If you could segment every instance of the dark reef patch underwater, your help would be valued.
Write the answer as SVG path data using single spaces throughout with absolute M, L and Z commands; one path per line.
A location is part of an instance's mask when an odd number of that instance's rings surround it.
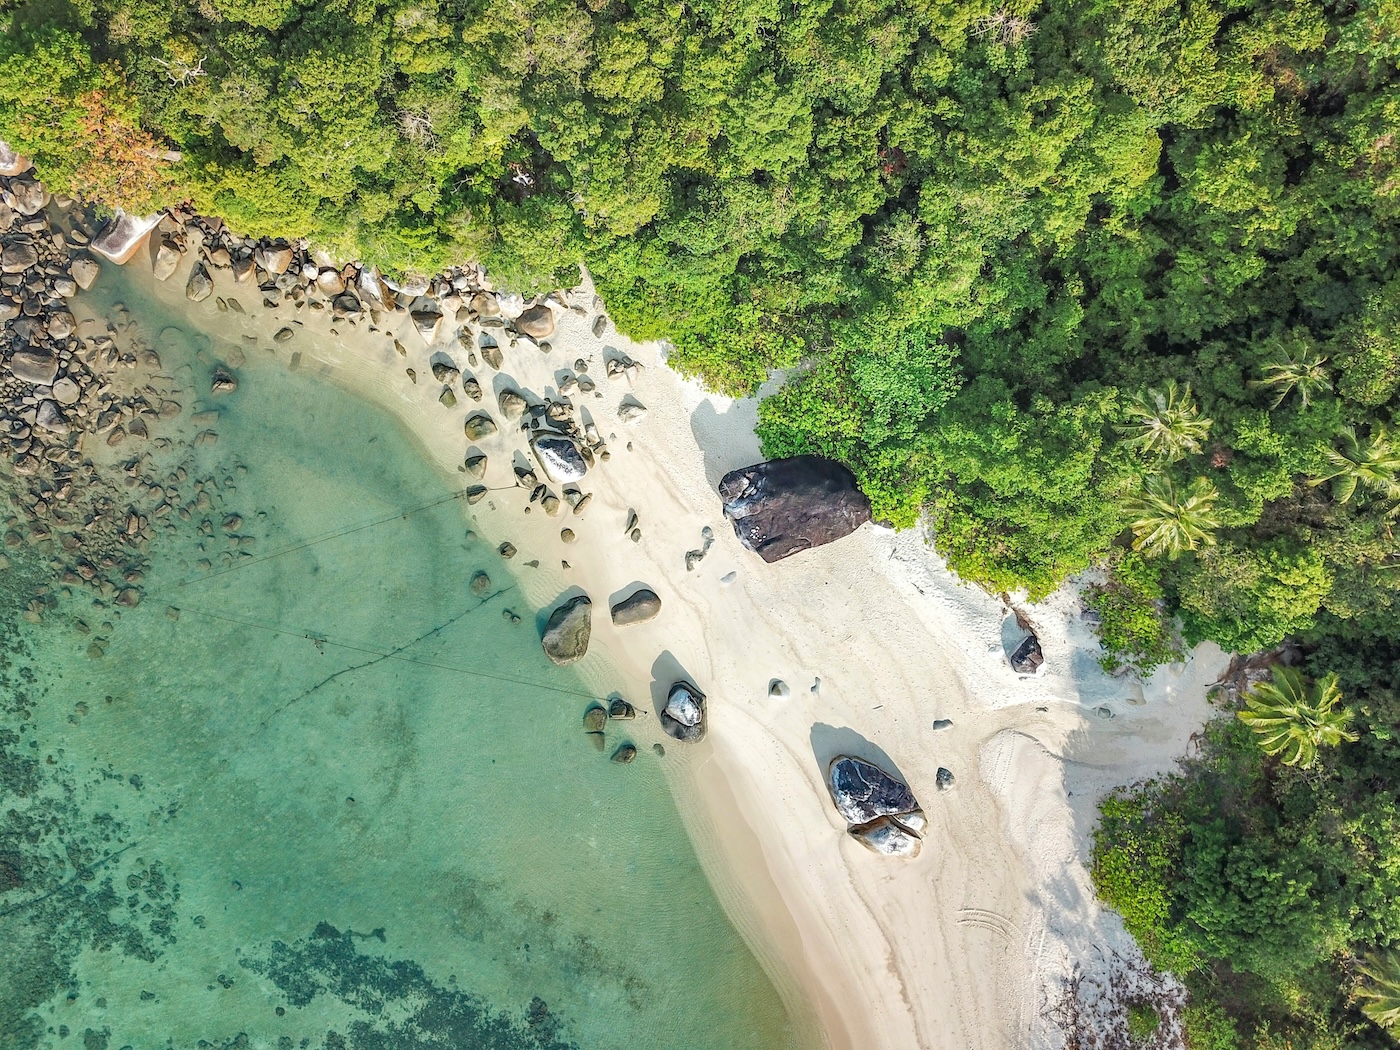
M 138 282 L 115 270 L 75 307 L 110 319 L 119 364 L 112 380 L 150 403 L 149 432 L 113 445 L 89 435 L 76 461 L 26 474 L 0 469 L 0 1049 L 196 1047 L 506 1050 L 663 1047 L 787 1050 L 805 1045 L 774 987 L 722 911 L 689 842 L 659 764 L 649 749 L 623 767 L 581 741 L 577 722 L 592 693 L 581 678 L 544 660 L 536 636 L 501 611 L 529 612 L 503 562 L 471 533 L 465 508 L 396 423 L 323 379 L 289 370 L 270 348 L 234 345 L 197 331 L 145 296 Z M 236 390 L 210 390 L 220 369 L 237 373 Z M 494 590 L 474 595 L 468 581 L 489 568 Z

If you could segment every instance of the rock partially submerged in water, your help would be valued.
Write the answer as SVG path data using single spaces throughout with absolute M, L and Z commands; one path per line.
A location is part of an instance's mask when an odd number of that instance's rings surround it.
M 586 595 L 578 595 L 554 610 L 549 619 L 542 638 L 542 644 L 545 654 L 557 665 L 567 665 L 580 659 L 587 653 L 591 632 L 591 599 Z
M 868 848 L 883 855 L 914 856 L 919 852 L 921 835 L 928 821 L 908 786 L 873 763 L 853 756 L 837 756 L 828 767 L 828 787 L 837 810 L 847 822 L 849 833 Z
M 547 476 L 553 481 L 563 484 L 579 480 L 587 473 L 587 465 L 576 441 L 565 435 L 540 431 L 532 434 L 530 441 L 531 447 Z
M 667 702 L 661 714 L 662 727 L 667 734 L 678 740 L 692 742 L 700 741 L 705 734 L 705 695 L 688 682 L 681 681 L 673 684 L 668 694 Z
M 59 370 L 59 362 L 55 356 L 43 350 L 35 349 L 24 349 L 15 352 L 8 363 L 10 371 L 15 378 L 32 385 L 41 386 L 49 386 L 54 382 Z
M 718 488 L 726 513 L 742 543 L 771 563 L 803 550 L 845 537 L 871 518 L 869 499 L 860 491 L 851 472 L 835 461 L 808 455 L 766 462 L 726 473 Z

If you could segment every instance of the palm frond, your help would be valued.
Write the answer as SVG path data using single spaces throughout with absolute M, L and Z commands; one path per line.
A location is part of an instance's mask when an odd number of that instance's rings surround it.
M 1258 683 L 1245 695 L 1245 708 L 1237 716 L 1257 734 L 1259 746 L 1267 754 L 1277 757 L 1285 764 L 1308 768 L 1315 764 L 1319 748 L 1357 740 L 1358 736 L 1347 727 L 1355 714 L 1348 708 L 1340 707 L 1342 696 L 1334 673 L 1310 685 L 1300 670 L 1277 665 L 1271 681 Z

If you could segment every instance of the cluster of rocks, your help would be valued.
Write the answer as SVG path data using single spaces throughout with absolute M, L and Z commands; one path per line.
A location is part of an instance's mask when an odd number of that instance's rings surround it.
M 915 857 L 919 852 L 928 820 L 907 784 L 869 761 L 853 756 L 841 755 L 833 759 L 828 766 L 828 787 L 837 811 L 848 822 L 848 832 L 864 846 L 881 855 Z M 951 773 L 947 785 L 940 782 L 940 787 L 951 785 Z
M 99 414 L 124 410 L 120 397 L 97 375 L 117 362 L 109 333 L 81 333 L 66 300 L 96 279 L 100 266 L 86 250 L 92 234 L 70 201 L 54 201 L 30 173 L 0 177 L 0 361 L 0 435 L 6 439 L 18 474 L 35 474 L 46 463 L 76 464 L 76 432 L 86 428 Z M 50 217 L 54 213 L 66 216 L 66 229 L 55 226 Z
M 22 163 L 0 154 L 0 410 L 0 429 L 9 453 L 0 462 L 10 506 L 0 517 L 4 548 L 0 569 L 16 556 L 45 558 L 53 572 L 52 584 L 40 585 L 25 615 L 35 621 L 57 606 L 61 595 L 89 592 L 91 613 L 75 618 L 75 627 L 90 638 L 88 653 L 95 658 L 105 654 L 107 634 L 122 611 L 143 601 L 150 546 L 162 532 L 175 532 L 177 520 L 201 522 L 200 558 L 192 568 L 211 569 L 251 555 L 255 538 L 246 534 L 241 515 L 232 509 L 239 467 L 217 472 L 199 468 L 194 449 L 217 440 L 217 412 L 187 413 L 193 391 L 181 391 L 161 369 L 160 355 L 125 311 L 114 309 L 109 320 L 77 322 L 67 299 L 92 285 L 102 270 L 92 246 L 99 223 L 71 201 L 51 198 Z M 176 433 L 176 419 L 193 425 L 193 437 Z M 108 452 L 129 440 L 140 447 Z
M 599 752 L 605 750 L 607 728 L 610 721 L 632 721 L 637 717 L 634 707 L 619 696 L 613 696 L 606 705 L 595 702 L 586 709 L 583 724 L 585 734 Z M 612 753 L 611 761 L 621 764 L 629 764 L 635 760 L 638 751 L 631 741 L 624 740 Z

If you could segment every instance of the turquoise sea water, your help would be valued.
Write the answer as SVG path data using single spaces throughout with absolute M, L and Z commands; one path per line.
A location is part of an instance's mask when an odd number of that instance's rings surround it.
M 152 437 L 93 453 L 122 492 L 161 486 L 171 511 L 158 518 L 134 609 L 60 583 L 13 516 L 1 597 L 6 651 L 0 681 L 0 1047 L 127 1047 L 564 1048 L 796 1048 L 800 1041 L 773 987 L 722 912 L 691 849 L 655 754 L 645 746 L 630 767 L 607 760 L 627 734 L 612 727 L 602 753 L 580 732 L 588 688 L 541 655 L 534 611 L 523 604 L 504 561 L 471 535 L 467 509 L 394 421 L 325 382 L 297 374 L 255 348 L 237 368 L 239 390 L 217 399 L 208 394 L 211 369 L 238 351 L 176 324 L 121 273 L 105 275 L 88 304 L 122 301 L 162 364 L 151 395 L 183 405 Z M 478 597 L 467 581 L 484 568 L 493 586 Z

